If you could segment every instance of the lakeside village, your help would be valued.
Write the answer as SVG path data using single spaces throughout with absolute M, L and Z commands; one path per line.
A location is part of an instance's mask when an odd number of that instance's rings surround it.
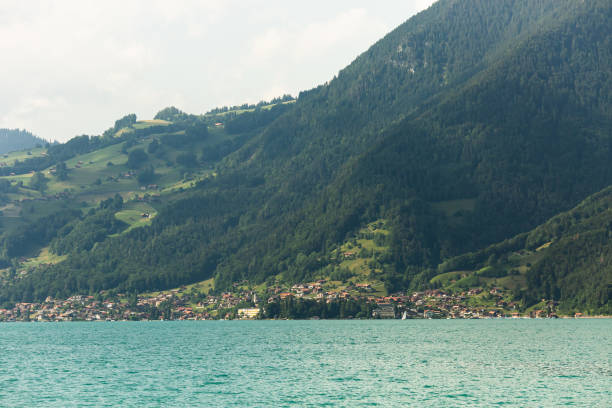
M 458 293 L 448 293 L 440 289 L 409 293 L 399 293 L 388 296 L 371 296 L 372 287 L 367 283 L 350 286 L 341 291 L 325 291 L 325 280 L 295 285 L 290 288 L 267 288 L 264 296 L 248 289 L 241 289 L 216 295 L 204 294 L 194 287 L 185 287 L 148 295 L 127 295 L 102 292 L 94 296 L 76 295 L 62 301 L 48 297 L 43 303 L 16 303 L 13 309 L 0 309 L 0 322 L 27 321 L 106 321 L 129 320 L 203 320 L 226 319 L 350 319 L 354 318 L 395 319 L 429 318 L 435 319 L 526 318 L 557 318 L 556 303 L 552 301 L 539 303 L 543 308 L 520 312 L 520 304 L 507 301 L 507 294 L 495 287 L 489 290 L 473 289 Z M 574 317 L 583 317 L 579 312 Z

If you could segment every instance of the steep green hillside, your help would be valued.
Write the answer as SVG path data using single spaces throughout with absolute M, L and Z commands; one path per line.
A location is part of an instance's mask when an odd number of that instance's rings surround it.
M 21 157 L 18 152 L 7 155 L 8 169 L 11 170 L 11 162 L 22 160 L 17 166 L 27 166 L 27 160 L 49 160 L 51 165 L 37 172 L 32 171 L 22 174 L 12 172 L 5 176 L 0 177 L 0 183 L 6 183 L 8 194 L 0 196 L 5 202 L 10 201 L 9 207 L 15 209 L 4 217 L 0 217 L 3 222 L 8 218 L 17 218 L 23 223 L 27 223 L 38 214 L 45 213 L 50 201 L 61 201 L 64 205 L 77 206 L 88 209 L 96 206 L 100 201 L 119 194 L 126 200 L 161 198 L 164 193 L 177 189 L 188 187 L 199 180 L 212 174 L 212 161 L 203 160 L 201 153 L 222 143 L 235 139 L 225 134 L 222 129 L 212 129 L 200 140 L 190 141 L 182 145 L 164 143 L 167 138 L 171 140 L 183 138 L 186 130 L 179 130 L 168 133 L 151 133 L 135 139 L 129 139 L 74 156 L 63 161 L 52 162 L 44 149 L 28 151 L 31 155 Z M 133 129 L 149 129 L 146 122 L 136 122 Z M 129 160 L 138 157 L 137 153 L 142 153 L 142 160 Z M 119 133 L 125 135 L 128 128 L 123 128 Z M 16 213 L 24 216 L 15 217 Z
M 13 153 L 5 155 L 4 176 L 0 176 L 0 243 L 0 266 L 7 268 L 0 272 L 0 278 L 6 283 L 25 278 L 39 269 L 51 266 L 66 259 L 71 254 L 90 250 L 100 242 L 129 233 L 132 229 L 150 225 L 161 207 L 181 197 L 184 193 L 206 178 L 215 177 L 215 167 L 219 160 L 241 146 L 262 125 L 257 121 L 249 127 L 249 119 L 240 119 L 241 129 L 229 131 L 224 130 L 225 123 L 231 127 L 238 115 L 232 111 L 224 112 L 222 120 L 218 115 L 209 115 L 205 118 L 184 114 L 177 110 L 174 115 L 175 122 L 161 120 L 137 121 L 134 115 L 128 115 L 120 120 L 101 137 L 78 136 L 65 144 Z M 271 116 L 277 116 L 290 106 L 284 104 L 277 108 L 268 104 L 261 115 L 269 121 Z M 260 110 L 253 110 L 248 117 L 258 117 Z
M 474 287 L 486 284 L 514 290 L 516 300 L 522 300 L 527 304 L 534 304 L 543 299 L 561 302 L 561 311 L 587 311 L 592 314 L 612 314 L 609 301 L 612 294 L 612 245 L 610 239 L 612 235 L 612 186 L 588 198 L 571 210 L 557 215 L 531 231 L 514 237 L 476 252 L 465 254 L 448 260 L 438 267 L 439 274 L 430 280 L 434 286 L 451 287 Z
M 433 267 L 449 255 L 479 247 L 531 228 L 560 211 L 568 209 L 590 194 L 608 185 L 612 179 L 612 169 L 607 164 L 612 156 L 611 79 L 609 65 L 611 61 L 609 20 L 611 8 L 589 10 L 557 23 L 550 30 L 519 43 L 488 69 L 475 76 L 462 87 L 446 94 L 435 107 L 413 119 L 405 120 L 387 133 L 387 137 L 358 160 L 347 177 L 344 189 L 360 194 L 369 189 L 373 192 L 364 202 L 392 206 L 394 201 L 417 197 L 421 202 L 403 206 L 397 219 L 395 249 L 400 270 L 416 265 Z M 447 204 L 456 206 L 455 211 L 438 211 Z M 578 87 L 577 78 L 586 81 Z
M 124 292 L 162 289 L 213 278 L 218 290 L 238 281 L 263 282 L 278 275 L 289 281 L 307 281 L 328 268 L 333 254 L 370 223 L 387 219 L 389 249 L 375 274 L 391 290 L 429 285 L 438 265 L 462 253 L 474 251 L 532 228 L 611 183 L 612 134 L 610 32 L 611 6 L 608 1 L 536 0 L 443 0 L 399 27 L 358 58 L 329 83 L 301 94 L 297 102 L 193 116 L 169 107 L 156 116 L 157 123 L 139 124 L 128 114 L 98 139 L 77 139 L 49 150 L 40 160 L 3 170 L 33 181 L 9 183 L 8 189 L 35 187 L 38 194 L 73 189 L 74 202 L 85 201 L 89 212 L 69 219 L 66 228 L 35 234 L 65 258 L 59 263 L 42 265 L 9 280 L 0 292 L 0 300 L 27 299 L 115 288 Z M 138 177 L 153 169 L 161 190 L 154 217 L 140 223 L 140 229 L 106 222 L 110 210 L 123 222 L 137 225 L 130 198 L 141 186 L 133 180 L 112 180 L 115 166 Z M 74 187 L 28 175 L 31 170 L 64 172 L 63 163 L 70 169 Z M 165 155 L 147 151 L 154 138 Z M 60 250 L 80 241 L 88 244 L 67 252 Z M 15 256 L 5 251 L 5 263 L 13 264 Z M 194 175 L 191 181 L 182 174 L 185 167 Z M 217 130 L 221 138 L 206 147 Z M 196 137 L 204 127 L 208 136 L 201 140 Z M 122 193 L 122 204 L 113 194 Z

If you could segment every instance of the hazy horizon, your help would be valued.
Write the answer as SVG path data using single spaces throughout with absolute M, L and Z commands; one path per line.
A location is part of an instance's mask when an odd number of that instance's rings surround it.
M 4 97 L 0 103 L 0 127 L 25 129 L 45 139 L 63 141 L 80 134 L 100 134 L 118 118 L 129 113 L 136 113 L 140 119 L 152 118 L 159 109 L 173 105 L 189 113 L 203 113 L 215 107 L 257 102 L 286 94 L 297 94 L 327 81 L 388 32 L 431 4 L 434 0 L 386 1 L 383 6 L 365 1 L 310 2 L 306 4 L 289 4 L 279 1 L 224 2 L 200 1 L 165 2 L 140 0 L 127 3 L 116 1 L 101 2 L 75 0 L 59 2 L 34 1 L 25 3 L 13 0 L 0 3 L 0 47 L 4 60 L 0 67 Z

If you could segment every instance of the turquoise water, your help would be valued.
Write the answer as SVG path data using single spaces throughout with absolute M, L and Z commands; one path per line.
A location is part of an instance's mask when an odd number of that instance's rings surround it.
M 451 407 L 474 406 L 556 407 L 561 406 L 612 407 L 612 320 L 437 320 L 380 321 L 243 321 L 185 322 L 0 323 L 0 407 L 78 407 L 85 406 L 158 407 L 199 407 L 382 406 Z

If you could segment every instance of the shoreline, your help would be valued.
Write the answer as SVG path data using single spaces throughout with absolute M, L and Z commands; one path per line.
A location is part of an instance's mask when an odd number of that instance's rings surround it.
M 612 315 L 599 315 L 597 316 L 584 316 L 580 317 L 564 316 L 560 316 L 557 318 L 533 318 L 528 316 L 520 317 L 493 317 L 471 318 L 417 318 L 401 319 L 397 318 L 379 319 L 360 319 L 356 318 L 352 319 L 345 318 L 343 319 L 323 319 L 319 318 L 315 319 L 311 318 L 305 319 L 160 319 L 150 320 L 146 319 L 138 320 L 12 320 L 0 321 L 0 324 L 5 323 L 73 323 L 77 322 L 82 323 L 104 323 L 127 322 L 180 322 L 193 321 L 204 322 L 239 321 L 248 321 L 252 322 L 257 321 L 401 321 L 405 320 L 412 321 L 426 321 L 430 320 L 441 321 L 451 320 L 458 321 L 491 320 L 553 320 L 564 319 L 562 320 L 612 319 Z

